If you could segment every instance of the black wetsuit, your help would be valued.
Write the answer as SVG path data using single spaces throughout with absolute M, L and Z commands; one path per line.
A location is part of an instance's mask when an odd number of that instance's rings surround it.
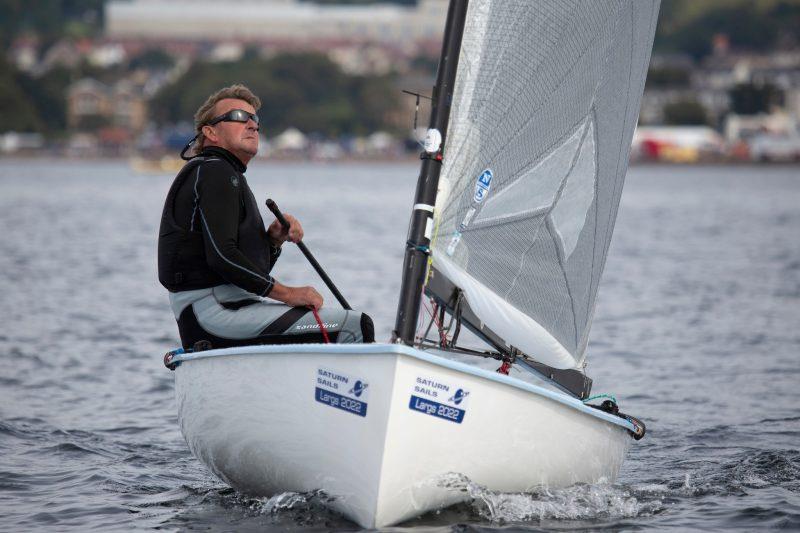
M 184 167 L 176 178 L 169 192 L 162 216 L 158 246 L 159 280 L 169 291 L 181 291 L 212 287 L 229 282 L 259 296 L 267 296 L 274 285 L 274 280 L 269 274 L 280 253 L 280 249 L 270 245 L 257 203 L 244 175 L 247 166 L 227 150 L 210 146 Z
M 209 341 L 214 348 L 253 344 L 321 342 L 323 338 L 317 321 L 308 308 L 292 308 L 258 298 L 269 295 L 275 283 L 270 272 L 281 251 L 270 243 L 254 196 L 243 174 L 247 167 L 230 152 L 218 147 L 209 147 L 185 165 L 172 184 L 163 209 L 158 246 L 159 280 L 170 292 L 170 302 L 177 321 L 183 346 L 187 348 L 195 347 L 198 341 Z M 333 308 L 323 308 L 318 313 L 333 342 L 374 342 L 374 331 L 371 319 L 365 314 Z

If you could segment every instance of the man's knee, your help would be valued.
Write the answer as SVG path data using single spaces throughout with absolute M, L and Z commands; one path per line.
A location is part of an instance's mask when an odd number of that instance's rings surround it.
M 375 338 L 374 325 L 372 319 L 367 314 L 354 311 L 342 311 L 345 315 L 342 320 L 337 332 L 335 333 L 336 337 L 334 342 L 343 344 L 350 343 L 371 343 L 375 342 Z
M 374 324 L 371 318 L 365 313 L 361 314 L 360 324 L 362 335 L 362 342 L 367 343 L 371 343 L 375 342 Z

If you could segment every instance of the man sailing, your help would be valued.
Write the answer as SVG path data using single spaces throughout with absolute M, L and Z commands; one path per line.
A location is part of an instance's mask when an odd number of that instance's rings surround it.
M 323 297 L 312 286 L 292 287 L 278 283 L 270 274 L 285 241 L 298 242 L 303 238 L 303 228 L 295 217 L 284 214 L 291 227 L 287 230 L 276 219 L 266 230 L 255 198 L 244 176 L 248 164 L 258 151 L 260 99 L 243 85 L 232 85 L 211 95 L 195 114 L 194 155 L 178 174 L 169 191 L 162 214 L 158 246 L 159 281 L 167 289 L 184 348 L 219 348 L 252 344 L 273 344 L 323 342 L 324 334 L 318 322 L 319 317 L 332 343 L 374 342 L 373 322 L 366 314 L 340 309 L 322 309 Z

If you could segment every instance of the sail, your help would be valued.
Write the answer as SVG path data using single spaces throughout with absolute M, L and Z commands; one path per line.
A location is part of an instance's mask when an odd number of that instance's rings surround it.
M 432 246 L 433 263 L 437 271 L 461 288 L 472 310 L 485 324 L 508 343 L 541 362 L 557 368 L 581 368 L 599 284 L 609 246 L 628 163 L 631 139 L 637 120 L 656 24 L 659 1 L 470 0 L 458 69 L 435 214 L 436 231 Z

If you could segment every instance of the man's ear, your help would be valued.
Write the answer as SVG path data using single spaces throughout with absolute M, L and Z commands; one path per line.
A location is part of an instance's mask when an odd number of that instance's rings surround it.
M 204 125 L 201 130 L 204 136 L 211 141 L 216 143 L 218 141 L 218 137 L 213 127 L 209 125 Z

